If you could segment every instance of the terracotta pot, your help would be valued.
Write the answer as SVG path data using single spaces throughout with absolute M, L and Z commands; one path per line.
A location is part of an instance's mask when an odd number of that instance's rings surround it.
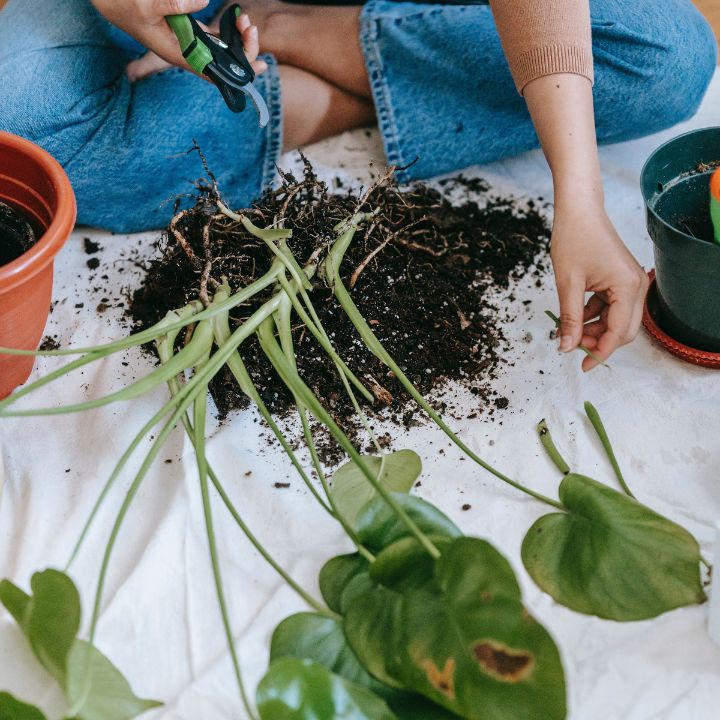
M 48 318 L 52 290 L 54 258 L 70 236 L 75 223 L 76 207 L 73 190 L 63 169 L 47 152 L 29 141 L 8 133 L 0 132 L 0 200 L 14 207 L 24 215 L 40 237 L 33 247 L 17 259 L 0 267 L 0 346 L 19 349 L 35 349 L 40 341 Z M 0 354 L 0 398 L 5 397 L 28 378 L 34 363 L 34 357 Z

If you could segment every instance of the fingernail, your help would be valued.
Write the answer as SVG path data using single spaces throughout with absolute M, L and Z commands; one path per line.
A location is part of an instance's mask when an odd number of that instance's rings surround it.
M 559 348 L 561 352 L 565 352 L 569 351 L 572 347 L 572 337 L 568 335 L 562 335 L 560 343 L 560 348 Z

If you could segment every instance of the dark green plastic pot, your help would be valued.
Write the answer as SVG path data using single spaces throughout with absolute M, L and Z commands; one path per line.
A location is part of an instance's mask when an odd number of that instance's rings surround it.
M 712 167 L 702 167 L 720 161 L 720 126 L 692 131 L 674 138 L 658 148 L 646 162 L 641 175 L 641 186 L 645 203 L 648 232 L 654 244 L 659 316 L 658 321 L 664 331 L 673 338 L 696 349 L 720 353 L 720 246 L 714 242 L 709 207 L 709 184 Z

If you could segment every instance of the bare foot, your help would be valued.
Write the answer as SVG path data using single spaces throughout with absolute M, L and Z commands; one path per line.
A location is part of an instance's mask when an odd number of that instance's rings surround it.
M 237 27 L 241 31 L 246 55 L 257 75 L 267 69 L 267 64 L 261 60 L 257 60 L 259 49 L 259 36 L 257 26 L 252 24 L 247 14 L 242 14 L 237 21 Z M 149 52 L 140 58 L 128 64 L 126 74 L 132 83 L 148 76 L 172 67 L 169 63 L 153 52 Z
M 295 67 L 280 65 L 283 105 L 283 150 L 286 152 L 358 127 L 368 126 L 377 124 L 373 102 L 344 91 L 311 73 Z
M 359 20 L 361 8 L 357 6 L 324 6 L 287 3 L 280 0 L 246 0 L 242 4 L 243 10 L 249 14 L 259 29 L 262 51 L 273 53 L 280 64 L 291 65 L 308 71 L 347 91 L 362 97 L 371 98 L 371 92 L 359 38 L 360 24 Z

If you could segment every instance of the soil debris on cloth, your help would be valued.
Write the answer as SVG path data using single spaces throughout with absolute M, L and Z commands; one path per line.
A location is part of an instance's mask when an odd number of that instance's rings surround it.
M 439 190 L 420 183 L 403 189 L 389 180 L 368 190 L 363 205 L 377 209 L 376 217 L 358 230 L 340 271 L 356 305 L 386 348 L 421 392 L 427 394 L 453 379 L 475 394 L 474 412 L 507 407 L 509 400 L 493 391 L 491 381 L 500 372 L 507 343 L 500 327 L 524 307 L 508 290 L 514 281 L 532 274 L 541 286 L 549 266 L 548 250 L 550 229 L 538 203 L 494 196 L 485 182 L 460 178 L 443 181 Z M 196 205 L 175 215 L 165 238 L 159 242 L 160 257 L 149 262 L 142 285 L 134 292 L 126 312 L 137 330 L 147 327 L 199 295 L 202 268 L 210 261 L 213 279 L 227 278 L 234 292 L 268 271 L 273 258 L 264 244 L 249 234 L 242 225 L 219 213 L 212 186 L 203 186 Z M 335 226 L 359 209 L 359 195 L 346 191 L 332 194 L 305 160 L 304 176 L 282 175 L 282 186 L 259 199 L 246 213 L 259 227 L 279 221 L 294 233 L 288 244 L 301 266 L 316 252 L 321 252 L 336 238 Z M 374 395 L 377 416 L 407 428 L 415 424 L 415 411 L 399 381 L 365 346 L 323 280 L 315 278 L 310 298 L 338 353 Z M 298 319 L 292 330 L 299 373 L 345 430 L 357 437 L 358 427 L 352 405 L 333 364 Z M 254 337 L 241 345 L 240 353 L 266 405 L 281 417 L 293 408 L 292 397 L 273 370 Z M 221 418 L 249 403 L 226 368 L 212 381 L 211 391 Z M 270 291 L 231 312 L 231 323 L 240 323 L 268 298 Z M 440 411 L 448 411 L 446 403 L 434 401 Z
M 35 232 L 30 224 L 21 214 L 8 204 L 0 201 L 0 266 L 6 265 L 18 258 L 30 249 L 37 241 Z
M 60 349 L 60 344 L 56 336 L 46 335 L 42 340 L 37 350 L 44 351 L 54 351 Z
M 102 246 L 98 243 L 94 241 L 89 237 L 83 237 L 83 244 L 84 252 L 89 255 L 95 254 L 102 250 Z

